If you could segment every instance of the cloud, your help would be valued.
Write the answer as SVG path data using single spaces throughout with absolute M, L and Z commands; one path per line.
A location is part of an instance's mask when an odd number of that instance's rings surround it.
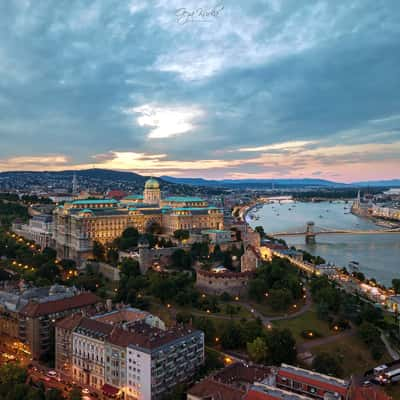
M 91 3 L 73 0 L 55 5 L 45 0 L 32 1 L 0 2 L 0 169 L 45 169 L 97 165 L 158 173 L 214 177 L 249 176 L 269 177 L 310 175 L 319 171 L 322 178 L 340 174 L 340 179 L 349 180 L 356 175 L 391 177 L 398 175 L 399 109 L 400 30 L 397 18 L 400 8 L 397 2 L 386 2 L 377 8 L 374 0 L 351 0 L 347 3 L 312 0 L 307 2 L 253 1 L 223 1 L 224 10 L 208 24 L 196 23 L 179 24 L 175 15 L 178 8 L 196 9 L 200 4 L 196 0 L 111 1 Z M 43 162 L 48 156 L 62 154 L 67 162 Z M 211 8 L 222 3 L 211 0 L 206 5 Z M 25 163 L 22 157 L 37 157 Z
M 291 142 L 277 143 L 269 145 L 255 147 L 239 148 L 238 151 L 241 152 L 266 152 L 270 151 L 279 150 L 298 149 L 303 148 L 309 145 L 317 143 L 316 141 L 293 141 Z
M 61 169 L 68 165 L 71 161 L 69 157 L 61 154 L 47 154 L 49 155 L 27 156 L 23 156 L 11 157 L 4 159 L 0 159 L 0 170 L 42 170 Z
M 135 113 L 140 115 L 137 119 L 138 125 L 142 127 L 148 127 L 152 128 L 147 137 L 151 139 L 166 138 L 190 132 L 196 128 L 194 121 L 205 114 L 200 108 L 193 106 L 179 106 L 173 107 L 159 106 L 148 104 L 124 110 L 125 113 L 130 114 Z

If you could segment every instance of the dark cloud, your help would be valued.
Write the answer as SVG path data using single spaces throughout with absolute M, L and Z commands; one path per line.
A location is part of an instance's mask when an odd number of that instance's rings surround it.
M 171 160 L 233 159 L 248 158 L 249 154 L 233 152 L 238 148 L 301 140 L 314 142 L 307 149 L 337 145 L 350 145 L 399 142 L 400 86 L 400 27 L 398 19 L 400 4 L 394 0 L 308 1 L 226 1 L 219 17 L 207 23 L 178 24 L 175 13 L 177 8 L 195 9 L 198 3 L 194 1 L 60 1 L 56 4 L 50 0 L 22 1 L 0 2 L 0 158 L 49 154 L 64 154 L 76 164 L 92 163 L 94 155 L 101 154 L 95 160 L 109 160 L 110 151 L 164 154 Z M 123 112 L 145 105 L 163 110 L 194 108 L 203 114 L 194 122 L 186 114 L 184 122 L 193 127 L 183 133 L 163 139 L 148 139 L 151 125 L 138 123 L 139 114 Z M 336 158 L 336 162 L 351 163 L 351 159 L 380 160 L 397 156 L 386 152 L 374 155 L 361 155 L 356 152 Z M 234 169 L 235 173 L 254 173 L 263 163 L 250 163 Z M 335 156 L 318 156 L 321 164 L 334 164 Z M 168 115 L 158 114 L 154 118 L 161 124 L 169 123 Z M 296 170 L 301 171 L 308 161 L 299 155 Z M 287 173 L 289 167 L 276 165 L 274 172 Z M 270 153 L 286 155 L 285 151 L 275 150 Z M 212 7 L 218 3 L 210 1 L 207 6 Z

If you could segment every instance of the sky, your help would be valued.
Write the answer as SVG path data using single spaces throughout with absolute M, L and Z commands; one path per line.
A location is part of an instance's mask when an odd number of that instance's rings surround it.
M 31 0 L 0 1 L 0 170 L 60 170 L 97 167 L 136 172 L 144 175 L 213 178 L 320 178 L 344 182 L 400 178 L 400 2 L 396 0 L 234 0 L 228 1 L 154 0 Z

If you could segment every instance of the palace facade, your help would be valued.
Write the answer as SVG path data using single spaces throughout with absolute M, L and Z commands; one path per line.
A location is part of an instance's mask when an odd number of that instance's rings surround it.
M 122 234 L 127 227 L 135 227 L 141 233 L 146 232 L 153 224 L 157 224 L 167 233 L 172 234 L 175 230 L 182 229 L 193 231 L 200 231 L 206 229 L 223 229 L 223 211 L 216 207 L 209 206 L 206 200 L 195 197 L 168 197 L 162 199 L 158 181 L 152 178 L 146 182 L 143 195 L 130 195 L 118 201 L 114 199 L 89 199 L 72 201 L 56 208 L 54 215 L 53 237 L 58 257 L 63 258 L 73 259 L 79 262 L 92 256 L 93 241 L 97 241 L 104 244 L 110 243 Z

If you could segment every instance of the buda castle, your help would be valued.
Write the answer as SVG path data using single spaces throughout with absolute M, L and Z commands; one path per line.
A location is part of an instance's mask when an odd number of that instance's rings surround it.
M 92 256 L 93 241 L 97 241 L 103 244 L 111 243 L 116 238 L 121 236 L 124 230 L 129 227 L 134 227 L 141 233 L 147 232 L 154 223 L 160 226 L 165 233 L 172 234 L 175 230 L 182 229 L 193 231 L 199 231 L 205 229 L 223 229 L 223 211 L 216 207 L 209 206 L 207 201 L 196 197 L 181 197 L 173 196 L 162 199 L 159 183 L 156 179 L 152 178 L 146 181 L 143 195 L 130 195 L 118 201 L 114 199 L 93 199 L 76 200 L 57 207 L 54 212 L 53 238 L 57 252 L 59 258 L 73 259 L 79 262 Z

